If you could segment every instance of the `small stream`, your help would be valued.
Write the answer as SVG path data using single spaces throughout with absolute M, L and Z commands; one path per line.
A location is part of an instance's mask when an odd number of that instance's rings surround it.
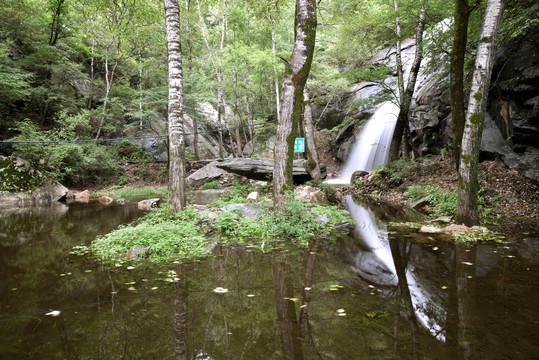
M 191 263 L 166 265 L 141 262 L 121 263 L 108 268 L 71 254 L 70 250 L 141 216 L 135 202 L 105 206 L 96 202 L 0 212 L 0 359 L 422 359 L 536 359 L 539 351 L 539 238 L 525 238 L 509 245 L 456 246 L 447 242 L 421 243 L 387 232 L 387 221 L 406 221 L 408 216 L 401 210 L 363 203 L 348 197 L 348 205 L 357 227 L 334 244 L 315 242 L 303 252 L 284 251 L 265 253 L 249 248 L 217 247 L 209 258 Z M 227 289 L 222 293 L 213 292 L 218 286 Z

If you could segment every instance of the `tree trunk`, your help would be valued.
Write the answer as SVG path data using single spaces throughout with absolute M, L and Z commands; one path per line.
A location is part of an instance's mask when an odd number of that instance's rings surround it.
M 190 12 L 190 0 L 186 0 L 186 6 L 185 4 L 186 14 L 186 30 L 187 34 L 186 41 L 187 48 L 188 62 L 188 68 L 190 73 L 192 73 L 192 48 L 190 38 L 190 18 L 189 20 Z
M 281 120 L 278 124 L 277 133 L 277 138 L 274 152 L 273 189 L 274 204 L 281 204 L 285 198 L 285 192 L 292 189 L 292 172 L 293 150 L 297 126 L 301 118 L 304 99 L 303 90 L 309 74 L 314 51 L 317 21 L 316 14 L 316 0 L 296 0 L 295 27 L 295 43 L 291 58 L 286 69 L 283 83 L 282 100 L 280 111 Z
M 305 131 L 307 160 L 304 164 L 305 168 L 310 175 L 313 180 L 320 180 L 322 177 L 317 149 L 316 146 L 314 134 L 314 129 L 312 116 L 312 112 L 310 104 L 310 99 L 308 94 L 305 89 L 304 94 L 305 104 L 304 111 Z
M 170 208 L 176 211 L 183 210 L 186 204 L 185 193 L 185 146 L 183 132 L 183 112 L 182 103 L 183 99 L 182 78 L 182 67 L 180 33 L 179 9 L 177 0 L 164 0 L 166 21 L 166 28 L 168 52 L 168 62 L 169 74 L 168 78 L 169 86 L 168 109 L 169 151 L 169 204 Z
M 464 94 L 464 65 L 467 42 L 468 24 L 470 12 L 470 8 L 467 0 L 456 0 L 454 14 L 454 26 L 453 45 L 451 53 L 450 72 L 450 97 L 452 130 L 452 142 L 455 165 L 458 172 L 461 150 L 461 144 L 464 128 L 465 121 Z
M 398 160 L 400 147 L 404 132 L 409 133 L 409 129 L 405 130 L 408 126 L 408 115 L 413 97 L 415 86 L 421 63 L 423 55 L 423 33 L 425 24 L 426 6 L 426 2 L 424 2 L 422 6 L 416 31 L 415 44 L 416 48 L 413 63 L 411 67 L 405 92 L 401 95 L 400 108 L 395 128 L 390 147 L 388 159 L 388 164 Z
M 113 67 L 110 70 L 109 59 L 110 61 L 109 51 L 110 47 L 107 47 L 105 54 L 105 74 L 106 90 L 103 105 L 102 113 L 95 140 L 99 139 L 105 119 L 109 96 L 111 91 L 116 69 L 119 63 L 120 41 L 118 41 L 116 45 L 116 54 Z
M 140 51 L 138 55 L 139 61 L 139 129 L 142 130 L 143 126 L 142 106 L 142 80 L 143 82 L 142 75 L 142 66 L 141 55 Z
M 202 16 L 200 2 L 201 1 L 197 0 L 197 6 L 200 24 L 200 27 L 202 34 L 208 53 L 209 59 L 216 72 L 216 77 L 218 85 L 218 92 L 217 96 L 218 106 L 218 119 L 219 127 L 218 131 L 219 139 L 219 156 L 221 159 L 224 158 L 223 138 L 223 108 L 221 102 L 222 98 L 223 99 L 221 83 L 222 83 L 221 74 L 220 70 L 217 65 L 211 48 L 209 44 L 206 32 L 206 27 Z
M 274 81 L 276 98 L 275 102 L 277 111 L 276 110 L 278 124 L 280 121 L 280 111 L 279 113 L 280 105 L 280 98 L 278 80 L 277 70 L 276 63 L 276 52 L 275 29 L 275 22 L 273 12 L 270 13 L 272 28 L 272 51 L 273 59 Z
M 478 161 L 482 134 L 483 122 L 487 103 L 487 99 L 497 42 L 498 34 L 505 5 L 505 0 L 488 0 L 483 21 L 477 52 L 469 98 L 465 125 L 462 142 L 459 170 L 459 181 L 457 215 L 458 222 L 470 226 L 477 225 L 479 221 L 478 202 L 477 204 L 479 187 L 478 180 Z

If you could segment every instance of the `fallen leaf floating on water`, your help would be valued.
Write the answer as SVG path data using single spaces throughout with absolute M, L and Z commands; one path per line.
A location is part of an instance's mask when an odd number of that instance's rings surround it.
M 218 293 L 227 293 L 228 291 L 229 290 L 221 287 L 215 287 L 217 288 L 213 289 L 213 292 Z
M 474 263 L 468 262 L 462 262 L 462 264 L 472 266 L 473 264 Z
M 132 266 L 128 266 L 127 269 L 130 270 L 136 269 Z
M 247 294 L 247 297 L 253 297 L 256 295 L 252 294 Z
M 337 313 L 345 313 L 345 310 L 341 308 L 342 309 L 337 309 Z
M 445 289 L 449 288 L 446 286 L 442 286 L 441 289 L 445 290 Z
M 60 315 L 61 311 L 56 310 L 52 310 L 54 311 L 51 311 L 45 314 L 45 315 L 49 316 L 56 317 Z
M 157 287 L 152 287 L 151 290 L 155 290 L 159 288 Z
M 290 301 L 296 302 L 299 300 L 296 298 L 289 298 Z
M 305 287 L 305 289 L 304 287 L 305 291 L 309 291 L 313 288 L 309 287 Z
M 128 290 L 132 291 L 136 291 L 136 288 L 133 287 L 129 287 Z

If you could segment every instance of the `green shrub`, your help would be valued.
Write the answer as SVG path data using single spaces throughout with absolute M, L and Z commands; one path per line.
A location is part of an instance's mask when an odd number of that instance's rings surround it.
M 145 216 L 134 225 L 122 226 L 112 232 L 93 241 L 90 248 L 101 260 L 111 260 L 122 256 L 133 246 L 140 245 L 149 247 L 149 259 L 168 261 L 183 258 L 195 258 L 203 256 L 207 250 L 208 242 L 205 237 L 205 225 L 195 209 L 189 207 L 178 213 L 174 213 L 166 207 L 155 210 Z
M 217 189 L 219 188 L 219 184 L 218 180 L 214 180 L 203 184 L 203 189 L 207 190 L 212 189 Z
M 442 188 L 436 185 L 430 184 L 424 184 L 422 185 L 413 185 L 407 189 L 406 194 L 411 201 L 414 202 L 424 198 L 430 205 L 430 209 L 434 215 L 439 216 L 445 215 L 452 216 L 456 213 L 458 196 L 456 191 Z
M 398 160 L 387 165 L 383 165 L 376 170 L 375 178 L 375 182 L 381 182 L 390 187 L 395 187 L 403 183 L 403 179 L 412 175 L 418 171 L 420 165 L 418 160 L 414 160 L 402 158 Z
M 259 246 L 264 247 L 279 241 L 285 241 L 289 244 L 297 245 L 306 240 L 321 236 L 324 232 L 333 230 L 332 224 L 348 220 L 347 212 L 332 206 L 309 206 L 301 201 L 289 197 L 286 201 L 282 210 L 271 210 L 269 203 L 266 209 L 262 208 L 259 212 L 260 217 L 256 219 L 244 217 L 236 211 L 227 211 L 219 215 L 214 224 L 229 244 L 243 244 L 247 241 Z M 326 214 L 329 218 L 329 223 L 324 224 L 316 218 Z

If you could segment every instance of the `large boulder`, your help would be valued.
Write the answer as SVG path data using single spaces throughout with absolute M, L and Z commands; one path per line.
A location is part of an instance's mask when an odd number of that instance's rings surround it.
M 250 179 L 257 180 L 268 180 L 272 178 L 274 161 L 273 159 L 243 158 L 234 158 L 225 160 L 217 161 L 215 166 L 229 172 L 244 176 Z M 311 180 L 311 176 L 305 169 L 303 165 L 303 159 L 293 160 L 293 179 L 295 183 L 302 183 Z M 324 178 L 326 173 L 326 168 L 324 164 L 321 164 L 321 168 Z
M 200 169 L 195 172 L 187 177 L 186 182 L 188 187 L 194 188 L 198 188 L 203 185 L 203 184 L 219 178 L 224 174 L 224 170 L 216 166 L 216 160 Z

